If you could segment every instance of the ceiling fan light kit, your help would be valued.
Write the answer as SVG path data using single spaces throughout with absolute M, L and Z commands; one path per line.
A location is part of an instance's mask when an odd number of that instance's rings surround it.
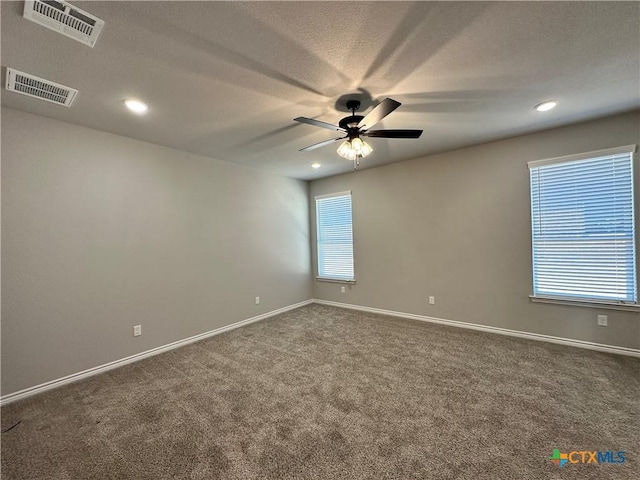
M 350 141 L 348 140 L 342 143 L 337 152 L 340 156 L 346 159 L 351 161 L 356 160 L 356 157 L 363 158 L 370 154 L 373 150 L 371 146 L 362 140 L 358 136 Z
M 365 117 L 354 113 L 360 108 L 360 100 L 350 100 L 346 102 L 346 106 L 351 111 L 351 115 L 340 120 L 338 126 L 306 117 L 298 117 L 293 120 L 319 127 L 341 132 L 344 136 L 317 143 L 304 148 L 299 151 L 308 151 L 342 140 L 346 139 L 337 150 L 338 155 L 346 159 L 354 162 L 354 169 L 358 168 L 360 160 L 373 152 L 373 148 L 361 138 L 365 136 L 387 138 L 419 138 L 423 130 L 370 130 L 368 129 L 383 119 L 401 105 L 400 102 L 387 98 L 375 106 Z

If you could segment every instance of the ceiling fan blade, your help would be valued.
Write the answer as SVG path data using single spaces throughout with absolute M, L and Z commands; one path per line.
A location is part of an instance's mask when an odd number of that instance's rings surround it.
M 293 120 L 303 123 L 335 131 L 339 131 L 346 132 L 346 130 L 338 126 L 306 117 L 298 117 Z
M 306 147 L 299 150 L 300 151 L 309 151 L 335 142 L 343 139 L 348 137 L 338 137 L 340 138 L 336 138 L 328 140 L 323 141 Z
M 367 131 L 361 134 L 370 137 L 393 138 L 419 138 L 423 132 L 422 130 L 396 129 L 394 130 L 382 130 Z
M 358 123 L 357 127 L 360 128 L 367 127 L 365 128 L 370 128 L 388 115 L 402 104 L 390 98 L 386 98 L 381 102 L 368 114 Z

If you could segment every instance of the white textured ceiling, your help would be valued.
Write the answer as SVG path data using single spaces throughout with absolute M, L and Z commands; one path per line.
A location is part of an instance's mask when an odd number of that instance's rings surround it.
M 373 153 L 361 162 L 365 168 L 640 108 L 640 2 L 74 2 L 70 2 L 107 22 L 93 49 L 22 18 L 23 2 L 2 2 L 1 8 L 2 64 L 79 90 L 79 95 L 70 109 L 2 90 L 2 105 L 214 158 L 261 168 L 291 177 L 311 179 L 349 171 L 352 164 L 336 155 L 337 144 L 304 153 L 298 149 L 335 136 L 332 132 L 291 121 L 296 116 L 305 116 L 336 124 L 345 115 L 338 100 L 353 92 L 373 104 L 389 96 L 403 105 L 379 124 L 380 128 L 424 128 L 424 133 L 419 140 L 372 138 Z M 151 105 L 147 116 L 134 116 L 122 107 L 123 98 L 138 97 Z M 533 111 L 534 104 L 549 98 L 560 100 L 560 107 L 544 114 Z M 317 171 L 309 167 L 314 161 L 323 164 Z

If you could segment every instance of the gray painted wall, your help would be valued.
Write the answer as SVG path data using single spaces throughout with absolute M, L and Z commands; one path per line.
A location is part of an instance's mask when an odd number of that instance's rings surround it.
M 640 142 L 640 113 L 633 113 L 311 182 L 311 188 L 302 182 L 9 109 L 2 108 L 2 396 L 310 298 L 316 298 L 640 349 L 640 313 L 531 303 L 530 213 L 527 161 Z M 309 236 L 308 212 L 315 219 L 313 195 L 353 190 L 356 282 L 342 295 L 338 284 L 311 282 Z M 609 315 L 609 328 L 596 327 L 596 314 Z M 143 336 L 132 338 L 132 325 L 143 324 Z M 436 296 L 436 305 L 428 305 L 428 295 Z M 254 305 L 254 296 L 261 296 L 261 305 Z
M 354 253 L 356 283 L 342 295 L 338 283 L 314 282 L 314 298 L 409 313 L 632 348 L 640 348 L 640 313 L 572 306 L 532 303 L 528 297 L 532 292 L 531 239 L 528 161 L 640 143 L 640 113 L 622 115 L 413 160 L 311 182 L 310 195 L 310 219 L 316 220 L 313 196 L 347 190 L 353 191 Z M 596 314 L 609 315 L 609 327 L 597 327 Z M 636 155 L 636 206 L 640 195 L 638 159 Z M 428 305 L 428 295 L 435 296 L 436 305 Z M 315 275 L 315 244 L 313 253 Z
M 13 110 L 2 108 L 2 391 L 4 395 L 311 298 L 307 183 Z M 131 326 L 141 323 L 144 335 L 134 338 Z M 261 305 L 254 305 L 254 296 L 261 296 Z

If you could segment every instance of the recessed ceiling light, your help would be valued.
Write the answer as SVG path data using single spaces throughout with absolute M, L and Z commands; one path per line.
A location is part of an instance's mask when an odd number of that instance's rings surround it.
M 124 102 L 127 108 L 133 112 L 137 114 L 142 114 L 146 113 L 148 109 L 148 105 L 138 100 L 132 99 L 128 99 L 124 101 Z
M 321 167 L 321 164 L 319 163 L 313 163 L 311 166 L 312 168 L 317 169 Z
M 540 112 L 542 112 L 550 110 L 554 108 L 558 105 L 558 101 L 552 100 L 548 101 L 546 101 L 539 104 L 534 107 L 534 109 Z

